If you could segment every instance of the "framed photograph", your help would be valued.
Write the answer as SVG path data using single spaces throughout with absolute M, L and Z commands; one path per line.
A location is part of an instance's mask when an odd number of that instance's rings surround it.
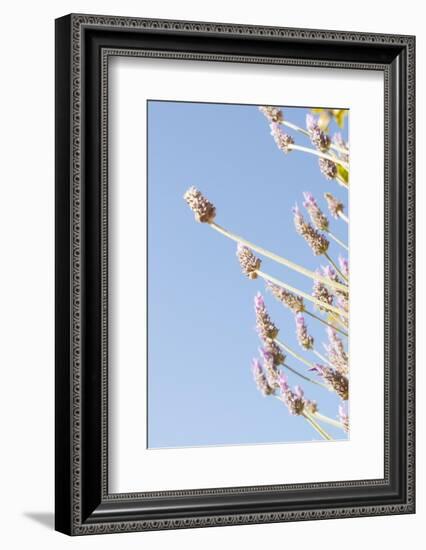
M 56 530 L 73 535 L 414 513 L 414 270 L 415 38 L 406 36 L 72 14 L 56 20 Z

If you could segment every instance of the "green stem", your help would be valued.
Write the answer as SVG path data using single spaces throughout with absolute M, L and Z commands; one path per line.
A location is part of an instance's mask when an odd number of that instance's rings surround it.
M 326 389 L 329 390 L 329 388 L 325 385 L 304 375 L 295 369 L 284 363 L 283 366 L 294 374 L 303 379 L 313 384 L 317 385 Z
M 344 331 L 337 327 L 331 323 L 329 323 L 325 320 L 313 313 L 305 309 L 303 313 L 305 313 L 318 320 L 327 326 L 336 330 L 346 337 L 348 337 L 348 334 Z
M 327 259 L 334 268 L 338 274 L 342 277 L 342 279 L 348 282 L 348 278 L 346 277 L 345 276 L 337 266 L 335 262 L 332 259 L 326 251 L 324 254 Z M 348 291 L 347 287 L 346 289 L 346 293 Z
M 252 243 L 241 237 L 227 230 L 211 220 L 208 225 L 223 235 L 238 243 L 240 243 L 248 247 L 262 255 L 271 259 L 312 279 L 320 281 L 339 290 L 347 291 L 346 286 L 340 283 L 332 281 L 295 263 Z
M 289 144 L 288 147 L 289 150 L 296 150 L 314 155 L 324 159 L 329 160 L 337 164 L 339 164 L 344 168 L 349 171 L 349 164 L 344 161 L 332 155 L 327 154 L 317 150 L 302 146 L 294 144 Z
M 342 212 L 338 212 L 339 217 L 348 224 L 349 224 L 349 220 L 347 216 Z
M 288 121 L 284 120 L 280 122 L 282 125 L 294 130 L 310 138 L 310 133 L 306 130 Z M 348 150 L 337 145 L 331 142 L 330 147 L 340 153 L 348 155 Z
M 349 188 L 348 184 L 345 181 L 338 173 L 335 178 L 341 186 L 345 187 L 347 189 Z
M 313 353 L 323 362 L 327 364 L 331 367 L 334 368 L 332 364 L 319 352 L 317 350 L 313 349 Z
M 310 368 L 314 368 L 315 366 L 313 363 L 305 359 L 300 355 L 282 342 L 279 339 L 275 338 L 274 341 L 288 353 Z M 330 391 L 330 388 L 326 385 L 320 382 L 316 382 L 316 384 Z
M 301 414 L 311 425 L 323 438 L 324 440 L 331 441 L 333 440 L 329 434 L 322 428 L 320 426 L 307 412 L 305 412 Z
M 335 242 L 341 246 L 347 251 L 349 251 L 349 249 L 347 245 L 346 245 L 331 232 L 329 231 L 327 231 L 327 233 Z
M 337 428 L 340 429 L 344 430 L 344 428 L 343 424 L 335 420 L 328 417 L 317 412 L 313 413 L 313 417 L 319 420 Z
M 259 270 L 256 270 L 257 275 L 265 280 L 269 281 L 276 285 L 286 289 L 310 301 L 315 304 L 339 315 L 348 316 L 346 312 L 340 309 L 321 301 L 314 297 L 288 284 L 283 282 L 278 279 L 263 272 Z

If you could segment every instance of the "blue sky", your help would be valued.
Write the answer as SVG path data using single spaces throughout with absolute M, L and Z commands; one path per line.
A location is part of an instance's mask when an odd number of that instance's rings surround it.
M 327 213 L 324 192 L 330 191 L 347 205 L 347 192 L 333 181 L 327 181 L 320 172 L 316 157 L 296 151 L 286 155 L 279 151 L 270 135 L 267 121 L 257 106 L 148 101 L 148 444 L 150 448 L 212 445 L 253 444 L 315 440 L 319 437 L 302 418 L 290 416 L 283 404 L 276 399 L 262 396 L 256 388 L 251 374 L 251 359 L 257 356 L 260 343 L 255 330 L 253 299 L 258 290 L 264 294 L 271 317 L 280 328 L 280 339 L 313 361 L 316 357 L 300 349 L 297 344 L 293 314 L 267 293 L 261 280 L 251 281 L 242 274 L 235 255 L 236 245 L 204 224 L 197 223 L 183 199 L 184 192 L 191 186 L 197 187 L 216 205 L 217 223 L 266 248 L 315 271 L 322 259 L 314 256 L 304 240 L 295 232 L 291 210 L 296 201 L 302 208 L 303 190 L 312 192 L 323 209 Z M 265 258 L 261 269 L 311 294 L 311 280 Z M 303 382 L 306 397 L 318 400 L 320 412 L 335 419 L 339 401 L 335 394 Z M 307 316 L 306 322 L 320 352 L 327 337 L 322 325 Z M 283 107 L 284 115 L 291 121 L 303 127 L 308 109 Z M 347 224 L 331 219 L 331 229 L 336 236 L 347 242 Z M 335 261 L 343 250 L 332 241 L 328 250 Z M 327 427 L 327 431 L 335 438 L 346 438 L 342 431 Z M 293 133 L 297 143 L 310 147 L 309 139 Z M 289 365 L 306 372 L 302 364 L 290 358 Z M 289 373 L 290 385 L 299 384 L 301 380 Z M 333 122 L 331 132 L 338 131 Z

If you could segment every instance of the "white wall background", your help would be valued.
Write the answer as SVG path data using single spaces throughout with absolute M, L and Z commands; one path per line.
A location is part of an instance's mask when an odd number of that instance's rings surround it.
M 426 517 L 424 460 L 426 447 L 425 427 L 426 409 L 423 393 L 426 377 L 423 370 L 425 317 L 420 305 L 426 306 L 425 294 L 420 282 L 426 278 L 423 238 L 425 231 L 425 156 L 425 107 L 419 100 L 417 105 L 418 135 L 418 255 L 418 449 L 418 515 L 205 529 L 103 536 L 71 539 L 53 531 L 53 428 L 54 260 L 53 167 L 54 125 L 54 18 L 70 12 L 78 12 L 303 27 L 412 34 L 417 34 L 417 98 L 426 95 L 426 35 L 421 3 L 411 0 L 402 4 L 394 0 L 383 2 L 330 0 L 326 3 L 308 0 L 299 3 L 264 1 L 258 2 L 219 0 L 204 2 L 193 0 L 161 0 L 140 2 L 101 0 L 88 0 L 84 3 L 57 0 L 49 2 L 16 2 L 4 4 L 2 12 L 1 55 L 0 181 L 1 289 L 0 312 L 1 355 L 0 412 L 1 441 L 0 468 L 0 543 L 7 549 L 32 547 L 56 550 L 71 546 L 82 548 L 163 548 L 212 548 L 242 545 L 249 549 L 267 545 L 308 547 L 350 550 L 377 540 L 383 548 L 395 549 L 408 545 L 421 535 Z

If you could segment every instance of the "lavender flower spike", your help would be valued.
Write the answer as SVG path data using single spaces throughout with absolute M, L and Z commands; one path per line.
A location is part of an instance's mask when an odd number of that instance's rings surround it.
M 259 106 L 259 109 L 270 122 L 278 123 L 282 122 L 284 118 L 282 112 L 279 108 L 270 106 Z
M 314 340 L 313 337 L 308 334 L 306 323 L 303 315 L 299 313 L 295 315 L 296 325 L 296 333 L 298 341 L 301 347 L 307 350 L 313 349 Z
M 314 282 L 312 296 L 321 302 L 327 305 L 333 305 L 333 295 L 323 283 L 317 280 Z M 328 311 L 327 309 L 320 306 L 317 307 L 323 311 Z M 317 270 L 317 273 L 320 273 L 320 270 Z
M 327 192 L 324 196 L 327 202 L 329 210 L 332 216 L 337 220 L 339 216 L 342 212 L 343 214 L 344 207 L 342 202 L 335 198 L 332 194 Z
M 275 298 L 290 309 L 295 313 L 299 313 L 305 311 L 305 308 L 303 298 L 294 294 L 275 284 L 267 282 L 266 287 L 274 296 Z
M 318 163 L 319 161 L 319 166 L 322 173 L 325 177 L 328 180 L 332 180 L 336 178 L 338 172 L 337 165 L 336 163 L 328 159 L 323 158 L 319 158 Z
M 290 135 L 285 133 L 281 130 L 280 125 L 274 122 L 271 122 L 270 127 L 272 136 L 278 148 L 283 152 L 287 154 L 291 149 L 291 147 L 294 143 L 294 139 Z
M 316 119 L 310 113 L 306 117 L 306 124 L 311 140 L 312 144 L 319 150 L 323 152 L 327 151 L 330 147 L 331 141 L 329 137 L 319 126 Z
M 328 339 L 329 343 L 324 346 L 328 356 L 329 361 L 338 372 L 344 375 L 348 375 L 348 356 L 345 351 L 344 346 L 342 341 L 337 334 L 337 331 L 331 327 L 328 327 L 327 330 Z
M 339 256 L 339 264 L 341 271 L 345 277 L 349 278 L 349 264 L 348 259 L 345 258 L 341 256 Z
M 278 366 L 284 364 L 286 356 L 283 353 L 280 347 L 273 341 L 266 341 L 263 346 L 259 351 L 265 362 L 271 362 L 274 366 Z
M 273 340 L 277 337 L 279 330 L 271 320 L 266 308 L 263 297 L 260 293 L 257 293 L 254 300 L 255 305 L 256 323 L 256 327 L 260 338 L 264 341 L 269 341 Z
M 321 255 L 326 253 L 328 249 L 329 245 L 329 241 L 310 224 L 305 221 L 297 205 L 293 209 L 294 221 L 295 227 L 298 233 L 303 237 L 310 247 L 315 255 Z
M 257 270 L 260 269 L 261 264 L 261 260 L 255 256 L 251 250 L 247 247 L 238 242 L 237 249 L 237 255 L 241 268 L 242 272 L 250 279 L 256 279 L 258 275 L 257 274 Z
M 259 391 L 265 396 L 271 395 L 274 393 L 274 389 L 270 386 L 268 382 L 261 364 L 257 359 L 254 359 L 252 363 L 252 371 L 254 380 Z
M 198 222 L 205 223 L 209 223 L 213 221 L 216 214 L 216 210 L 213 204 L 206 198 L 203 195 L 199 190 L 194 187 L 190 187 L 184 194 L 184 199 L 194 213 L 195 217 Z
M 312 222 L 317 230 L 328 231 L 329 227 L 329 222 L 327 218 L 321 210 L 318 205 L 313 195 L 307 191 L 303 193 L 305 200 L 303 204 L 307 210 L 310 216 Z
M 348 400 L 349 394 L 349 383 L 348 378 L 330 367 L 326 367 L 319 364 L 315 364 L 315 366 L 308 370 L 315 372 L 322 377 L 322 378 L 330 388 L 337 393 L 342 400 Z

